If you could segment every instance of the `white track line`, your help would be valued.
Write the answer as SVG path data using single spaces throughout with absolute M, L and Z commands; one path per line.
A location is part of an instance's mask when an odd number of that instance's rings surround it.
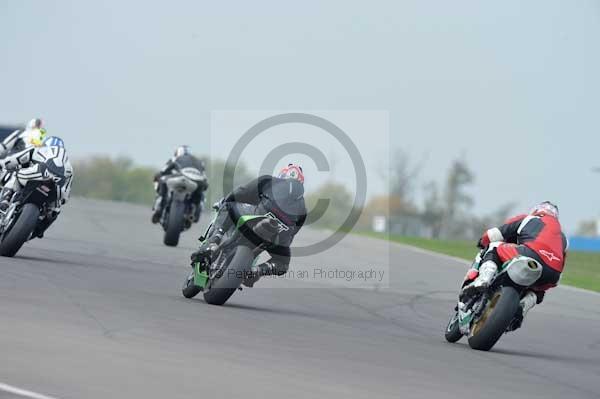
M 0 391 L 2 391 L 32 399 L 57 399 L 57 398 L 37 393 L 16 387 L 6 384 L 0 382 Z

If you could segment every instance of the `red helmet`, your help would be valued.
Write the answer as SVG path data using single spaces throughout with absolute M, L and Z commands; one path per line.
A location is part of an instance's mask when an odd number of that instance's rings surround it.
M 559 218 L 559 211 L 556 205 L 549 201 L 545 201 L 535 206 L 531 211 L 530 214 L 537 216 L 543 216 L 547 215 L 552 216 L 557 219 Z
M 304 183 L 304 176 L 301 165 L 294 164 L 290 163 L 279 172 L 278 177 L 285 179 L 297 179 L 300 183 Z

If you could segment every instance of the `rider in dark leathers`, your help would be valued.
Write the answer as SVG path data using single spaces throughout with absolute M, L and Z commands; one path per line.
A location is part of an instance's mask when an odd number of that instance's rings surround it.
M 253 210 L 256 214 L 265 214 L 270 212 L 289 228 L 281 233 L 277 248 L 266 248 L 272 258 L 263 263 L 253 266 L 251 274 L 245 277 L 244 285 L 251 287 L 261 276 L 270 275 L 283 275 L 288 271 L 291 255 L 290 246 L 294 237 L 304 224 L 307 213 L 304 200 L 304 178 L 301 167 L 290 163 L 286 168 L 282 169 L 277 177 L 266 175 L 261 176 L 244 185 L 237 188 L 215 205 L 219 211 L 208 237 L 191 257 L 193 262 L 201 261 L 204 257 L 212 258 L 218 250 L 218 246 L 224 234 L 238 222 L 232 218 Z
M 203 161 L 192 155 L 188 146 L 180 146 L 175 151 L 173 158 L 169 159 L 163 168 L 154 176 L 155 188 L 157 195 L 153 208 L 152 223 L 158 223 L 160 219 L 167 195 L 167 188 L 164 177 L 169 175 L 178 170 L 188 167 L 192 167 L 197 169 L 201 172 L 205 172 L 205 165 Z M 202 204 L 204 200 L 204 193 L 208 187 L 208 183 L 197 188 L 192 195 L 191 201 L 195 205 L 194 222 L 198 222 L 202 209 Z

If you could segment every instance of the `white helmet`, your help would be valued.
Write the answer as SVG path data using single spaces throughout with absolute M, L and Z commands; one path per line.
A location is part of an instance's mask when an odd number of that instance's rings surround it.
M 535 206 L 531 211 L 530 214 L 537 216 L 541 216 L 548 215 L 553 217 L 557 219 L 559 218 L 559 213 L 558 206 L 549 201 L 545 201 Z
M 38 118 L 34 118 L 29 121 L 26 126 L 26 130 L 28 130 L 41 129 L 43 126 L 43 122 L 42 120 Z

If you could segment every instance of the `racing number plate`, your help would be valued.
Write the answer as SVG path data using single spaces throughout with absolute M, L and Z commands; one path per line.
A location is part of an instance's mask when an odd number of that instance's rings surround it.
M 279 233 L 283 232 L 284 231 L 288 231 L 289 229 L 290 228 L 272 213 L 270 212 L 266 214 L 266 216 L 276 221 L 278 225 L 278 229 Z

